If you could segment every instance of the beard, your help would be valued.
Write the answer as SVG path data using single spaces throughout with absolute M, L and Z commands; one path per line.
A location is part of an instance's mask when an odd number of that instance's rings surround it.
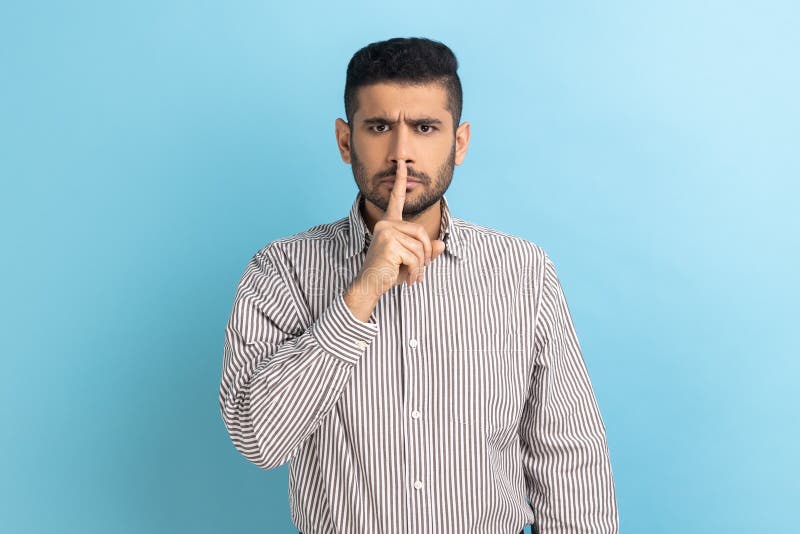
M 455 163 L 455 141 L 447 159 L 438 169 L 436 179 L 432 180 L 427 173 L 415 170 L 411 167 L 407 167 L 407 174 L 409 178 L 413 177 L 422 183 L 415 189 L 421 192 L 413 198 L 407 193 L 406 200 L 403 210 L 403 219 L 414 217 L 436 203 L 440 201 L 450 184 L 452 179 Z M 385 212 L 388 206 L 390 191 L 383 194 L 380 179 L 394 176 L 396 172 L 396 167 L 374 174 L 371 179 L 367 177 L 368 172 L 359 158 L 355 149 L 355 145 L 351 143 L 351 166 L 355 181 L 363 197 L 371 202 Z

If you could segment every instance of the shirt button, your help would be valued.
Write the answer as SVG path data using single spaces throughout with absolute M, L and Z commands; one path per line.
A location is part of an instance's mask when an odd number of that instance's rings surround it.
M 409 340 L 409 346 L 412 348 L 417 348 L 418 344 L 418 342 L 417 340 L 412 338 L 412 339 Z
M 413 410 L 411 413 L 411 417 L 415 419 L 419 419 L 421 416 L 421 412 L 417 410 Z
M 366 342 L 362 340 L 358 340 L 356 343 L 357 347 L 362 350 L 363 350 L 367 347 L 367 343 Z
M 415 489 L 419 490 L 423 487 L 423 483 L 421 481 L 417 480 L 418 481 L 415 481 L 413 485 Z

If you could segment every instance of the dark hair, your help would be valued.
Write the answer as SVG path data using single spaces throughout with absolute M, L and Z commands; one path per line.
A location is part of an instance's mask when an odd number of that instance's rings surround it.
M 393 82 L 414 85 L 433 83 L 440 83 L 446 90 L 448 97 L 448 110 L 452 113 L 454 130 L 459 125 L 462 108 L 462 87 L 457 73 L 458 63 L 453 51 L 443 43 L 425 38 L 393 38 L 388 40 L 372 43 L 357 51 L 350 60 L 347 69 L 344 97 L 346 118 L 352 130 L 352 118 L 358 109 L 357 92 L 358 88 L 381 82 Z

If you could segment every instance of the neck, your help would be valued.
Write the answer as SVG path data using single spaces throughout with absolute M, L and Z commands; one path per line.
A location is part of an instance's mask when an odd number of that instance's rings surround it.
M 420 224 L 425 230 L 431 241 L 438 239 L 441 229 L 441 221 L 442 213 L 440 200 L 418 214 L 407 218 L 404 215 L 404 220 Z M 360 208 L 361 215 L 370 232 L 374 233 L 374 224 L 383 217 L 385 212 L 370 201 L 362 197 L 362 202 Z

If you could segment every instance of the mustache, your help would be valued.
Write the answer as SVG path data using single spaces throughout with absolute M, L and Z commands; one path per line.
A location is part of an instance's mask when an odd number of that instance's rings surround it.
M 426 173 L 422 172 L 417 172 L 411 167 L 407 167 L 407 176 L 410 178 L 414 178 L 423 183 L 429 182 L 429 178 Z M 386 170 L 376 174 L 374 177 L 376 179 L 386 178 L 395 176 L 397 172 L 397 166 Z

